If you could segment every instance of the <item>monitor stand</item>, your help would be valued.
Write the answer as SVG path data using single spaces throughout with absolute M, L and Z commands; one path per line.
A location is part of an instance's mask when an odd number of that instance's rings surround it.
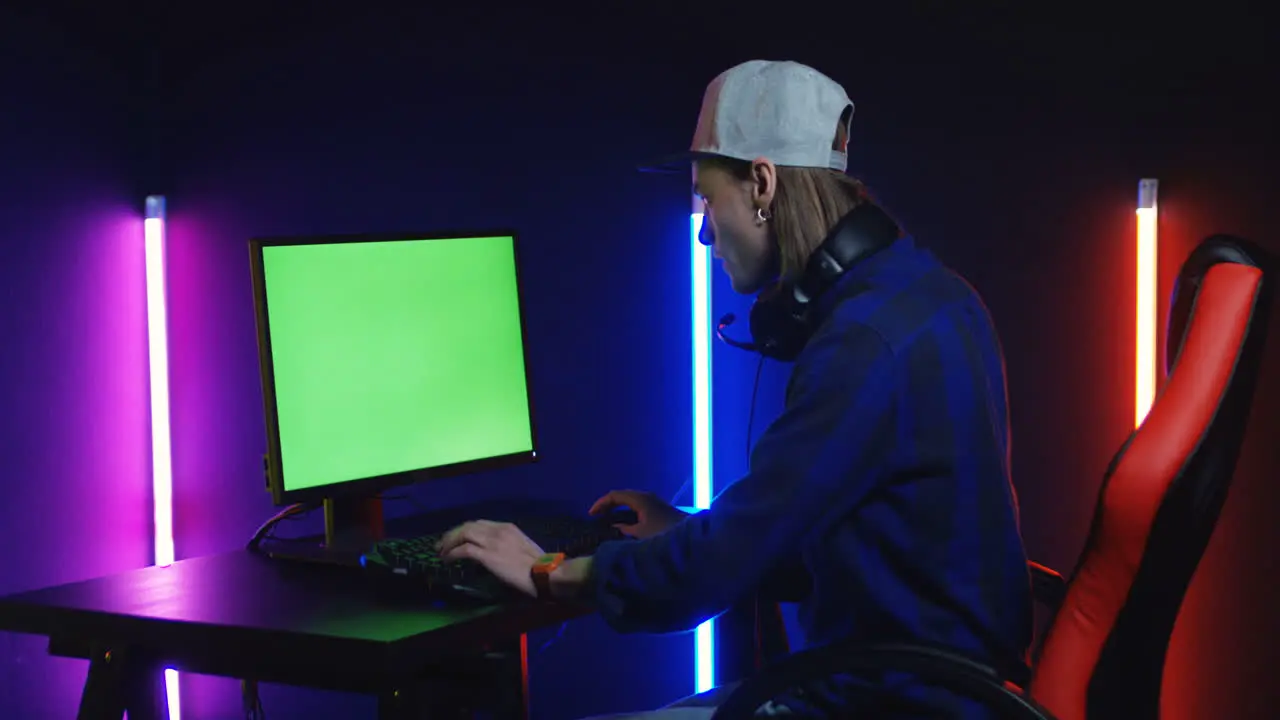
M 379 496 L 361 497 L 326 498 L 323 501 L 324 525 L 324 544 L 327 549 L 337 551 L 363 551 L 371 544 L 384 539 L 384 528 L 382 500 Z
M 275 541 L 273 531 L 281 521 L 316 509 L 314 503 L 297 503 L 284 509 L 261 525 L 248 544 L 248 550 L 275 558 L 310 561 L 344 565 L 359 565 L 372 544 L 385 538 L 382 499 L 377 495 L 324 498 L 321 504 L 324 522 L 324 538 L 314 536 L 286 541 Z

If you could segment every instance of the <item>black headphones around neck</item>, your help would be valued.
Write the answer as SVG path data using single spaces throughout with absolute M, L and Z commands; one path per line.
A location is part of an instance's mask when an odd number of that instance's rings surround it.
M 815 330 L 812 308 L 816 300 L 833 287 L 850 267 L 888 247 L 900 236 L 899 225 L 878 206 L 868 202 L 857 207 L 842 218 L 819 247 L 814 250 L 798 280 L 793 283 L 779 282 L 761 292 L 752 306 L 750 317 L 751 343 L 728 337 L 724 330 L 737 319 L 731 312 L 720 319 L 716 332 L 719 339 L 736 348 L 759 353 L 767 357 L 784 361 L 795 361 Z

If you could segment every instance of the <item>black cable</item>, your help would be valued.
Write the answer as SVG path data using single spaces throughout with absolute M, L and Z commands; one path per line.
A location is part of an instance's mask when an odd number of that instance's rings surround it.
M 260 698 L 256 700 L 254 708 L 245 714 L 245 720 L 267 720 L 265 710 Z
M 746 447 L 746 456 L 748 467 L 750 466 L 750 459 L 753 441 L 753 431 L 754 417 L 762 373 L 765 360 L 765 356 L 761 355 L 759 359 L 752 390 L 745 441 Z
M 286 507 L 264 522 L 256 531 L 247 545 L 248 550 L 257 551 L 262 541 L 267 540 L 295 540 L 291 538 L 278 538 L 275 533 L 280 523 L 286 520 L 300 520 L 303 516 L 320 508 L 322 503 L 296 503 Z M 381 495 L 377 499 L 384 500 L 408 500 L 417 507 L 422 508 L 410 495 L 395 495 L 391 496 Z
M 537 649 L 536 654 L 539 656 L 547 651 L 554 644 L 561 640 L 568 625 L 568 621 L 561 624 L 555 634 L 547 640 Z
M 275 530 L 279 523 L 287 519 L 295 519 L 318 508 L 318 503 L 296 503 L 283 509 L 270 518 L 257 529 L 247 544 L 247 549 L 256 552 L 263 540 L 274 538 Z
M 752 450 L 754 417 L 765 358 L 762 354 L 759 360 L 754 379 L 749 410 L 745 440 L 747 465 L 750 466 L 750 455 Z M 680 496 L 692 484 L 692 478 L 687 478 L 672 497 L 669 504 L 676 505 Z
M 669 504 L 675 506 L 680 504 L 679 499 L 683 493 L 692 483 L 692 477 L 686 479 L 672 496 L 668 503 Z

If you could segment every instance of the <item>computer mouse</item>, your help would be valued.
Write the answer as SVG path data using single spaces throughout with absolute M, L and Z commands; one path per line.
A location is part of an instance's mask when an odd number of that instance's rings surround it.
M 449 587 L 449 594 L 452 599 L 460 601 L 485 605 L 505 602 L 509 600 L 514 593 L 505 587 L 493 582 L 476 581 L 465 583 L 455 583 Z
M 629 508 L 616 508 L 600 516 L 596 516 L 599 521 L 611 527 L 618 525 L 633 525 L 639 522 L 638 514 Z

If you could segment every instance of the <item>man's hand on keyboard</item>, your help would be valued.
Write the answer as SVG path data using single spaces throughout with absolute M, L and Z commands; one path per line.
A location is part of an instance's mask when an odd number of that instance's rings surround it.
M 442 538 L 438 550 L 441 557 L 449 560 L 470 559 L 481 564 L 497 577 L 518 590 L 532 597 L 536 597 L 537 593 L 532 577 L 532 566 L 545 552 L 513 524 L 478 520 L 463 524 L 447 532 Z

